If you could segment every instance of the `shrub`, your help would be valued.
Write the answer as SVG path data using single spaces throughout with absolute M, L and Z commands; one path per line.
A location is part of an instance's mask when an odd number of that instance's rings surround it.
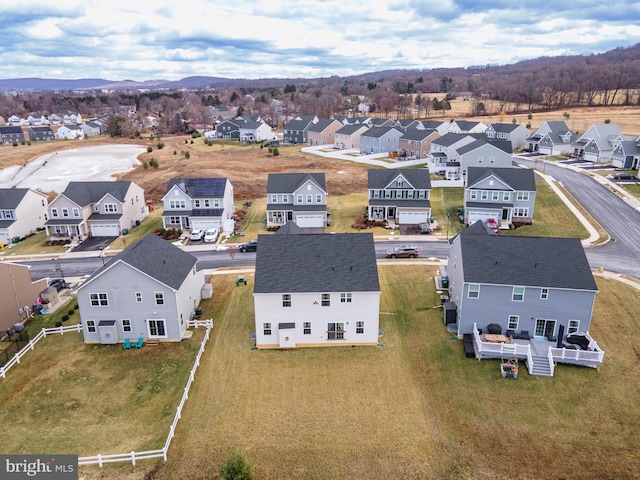
M 142 168 L 146 170 L 148 168 L 148 164 L 147 162 L 143 162 L 142 166 L 144 167 Z
M 56 327 L 61 327 L 63 325 L 61 321 L 56 321 L 55 326 Z
M 79 305 L 77 302 L 74 306 L 74 310 L 78 310 L 79 309 Z
M 13 147 L 17 147 L 18 145 L 17 141 L 16 143 L 15 141 L 12 145 Z
M 69 315 L 64 315 L 61 317 L 61 321 L 64 322 L 68 321 L 69 319 Z
M 74 309 L 69 309 L 71 310 L 67 310 L 69 311 L 67 312 L 69 316 L 73 315 L 75 311 Z
M 197 138 L 201 136 L 201 134 L 199 132 L 195 131 L 194 132 L 193 131 L 191 135 L 192 137 L 193 138 Z
M 188 140 L 186 138 L 184 143 L 187 144 L 188 144 Z
M 25 140 L 21 141 L 21 145 L 23 145 L 23 146 L 27 143 L 24 141 Z
M 189 159 L 190 157 L 190 152 L 186 151 L 184 155 L 186 159 Z
M 150 153 L 153 151 L 152 147 L 150 146 L 148 147 L 147 148 L 147 152 Z
M 606 124 L 610 124 L 611 123 L 611 119 L 608 118 L 604 120 L 605 125 Z
M 279 154 L 279 149 L 277 147 L 273 147 L 272 153 L 274 156 L 278 156 Z
M 529 113 L 527 117 L 529 121 L 530 120 L 532 119 L 532 113 Z
M 149 136 L 149 140 L 153 140 L 154 139 L 154 135 L 152 134 Z
M 159 165 L 156 159 L 152 157 L 149 162 L 149 165 L 155 169 L 156 169 L 160 166 Z
M 27 141 L 27 145 L 31 145 L 31 142 L 29 141 Z
M 253 480 L 254 477 L 252 468 L 244 453 L 236 447 L 225 459 L 220 468 L 218 473 L 220 478 L 223 480 Z
M 173 153 L 175 155 L 177 155 L 177 151 L 175 149 Z
M 164 148 L 165 144 L 164 146 L 164 143 L 160 142 L 157 144 L 157 148 L 160 149 Z
M 529 129 L 531 128 L 531 122 L 529 122 L 526 124 L 526 128 Z

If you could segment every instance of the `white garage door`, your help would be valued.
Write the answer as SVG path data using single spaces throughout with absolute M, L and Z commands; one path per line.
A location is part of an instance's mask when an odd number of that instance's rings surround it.
M 4 233 L 0 233 L 0 243 L 6 245 L 9 243 L 9 239 L 8 234 Z
M 113 224 L 111 225 L 92 225 L 91 229 L 92 235 L 97 237 L 104 236 L 113 237 L 113 236 L 117 237 L 119 234 L 118 224 Z
M 485 221 L 490 218 L 494 218 L 497 222 L 500 216 L 498 212 L 469 212 L 469 216 L 468 220 L 469 224 L 471 224 L 477 221 Z
M 410 224 L 415 224 L 424 223 L 428 221 L 428 212 L 424 211 L 400 211 L 399 214 L 399 224 L 403 225 Z
M 204 220 L 190 218 L 190 226 L 192 230 L 200 229 L 207 230 L 211 228 L 218 228 L 220 231 L 220 224 L 219 220 L 210 220 L 212 219 Z
M 304 228 L 320 227 L 324 227 L 324 219 L 323 215 L 297 215 L 296 218 L 296 223 L 299 227 Z

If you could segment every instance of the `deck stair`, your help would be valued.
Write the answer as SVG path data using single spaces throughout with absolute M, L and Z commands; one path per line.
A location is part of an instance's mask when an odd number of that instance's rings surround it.
M 552 377 L 553 375 L 552 366 L 549 361 L 549 358 L 545 356 L 532 356 L 532 363 L 529 370 L 530 375 Z

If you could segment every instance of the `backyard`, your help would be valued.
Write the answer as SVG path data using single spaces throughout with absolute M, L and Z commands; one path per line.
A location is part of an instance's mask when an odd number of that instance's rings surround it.
M 210 478 L 233 447 L 244 449 L 259 478 L 318 479 L 458 478 L 481 479 L 523 478 L 636 478 L 640 473 L 639 447 L 640 405 L 636 402 L 640 380 L 639 340 L 631 334 L 640 304 L 639 291 L 611 280 L 598 280 L 599 292 L 591 333 L 605 351 L 605 363 L 600 370 L 559 365 L 554 378 L 531 377 L 523 367 L 518 380 L 501 378 L 498 361 L 476 361 L 465 357 L 460 340 L 450 337 L 442 323 L 442 313 L 432 281 L 435 267 L 417 264 L 410 266 L 384 266 L 379 268 L 382 289 L 381 324 L 384 334 L 379 347 L 253 351 L 250 333 L 254 330 L 251 295 L 252 276 L 247 287 L 235 287 L 234 276 L 217 275 L 213 281 L 217 295 L 206 303 L 216 325 L 166 463 L 139 466 L 157 479 Z M 123 467 L 83 468 L 89 478 L 118 478 Z

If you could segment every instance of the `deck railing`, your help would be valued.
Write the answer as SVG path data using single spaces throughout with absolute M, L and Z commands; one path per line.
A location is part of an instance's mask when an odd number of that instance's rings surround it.
M 475 323 L 474 324 L 473 331 L 474 341 L 476 345 L 476 352 L 482 356 L 499 357 L 507 357 L 530 358 L 531 354 L 530 346 L 516 343 L 498 343 L 482 341 L 479 332 Z
M 590 335 L 586 332 L 585 336 L 590 341 L 589 345 L 593 350 L 570 349 L 564 348 L 550 348 L 550 354 L 555 362 L 575 363 L 588 366 L 596 367 L 602 365 L 604 358 L 604 352 Z

